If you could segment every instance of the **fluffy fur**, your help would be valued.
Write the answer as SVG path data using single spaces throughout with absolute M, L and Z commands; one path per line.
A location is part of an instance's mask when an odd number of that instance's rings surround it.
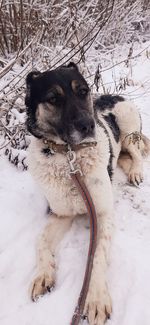
M 97 141 L 97 146 L 82 148 L 76 152 L 76 164 L 82 171 L 85 183 L 89 190 L 94 202 L 97 214 L 98 226 L 98 239 L 89 289 L 84 312 L 87 316 L 90 325 L 103 325 L 106 320 L 110 315 L 112 310 L 112 306 L 107 284 L 106 273 L 109 256 L 109 250 L 113 229 L 113 200 L 111 180 L 119 157 L 119 163 L 128 175 L 129 180 L 135 184 L 139 184 L 143 180 L 142 161 L 142 153 L 149 150 L 149 140 L 142 135 L 140 138 L 141 130 L 141 120 L 139 114 L 134 105 L 117 96 L 110 96 L 101 97 L 94 102 L 94 110 L 85 97 L 87 116 L 83 108 L 82 99 L 77 98 L 77 108 L 83 110 L 85 119 L 94 119 L 94 134 L 90 132 L 83 136 L 83 130 L 75 127 L 75 122 L 70 122 L 73 123 L 74 136 L 70 136 L 66 131 L 68 141 L 80 142 L 89 141 L 93 139 Z M 86 210 L 81 197 L 71 179 L 68 161 L 66 155 L 61 153 L 53 153 L 48 146 L 43 140 L 47 137 L 42 134 L 47 134 L 48 126 L 45 133 L 45 124 L 40 124 L 35 120 L 45 119 L 45 108 L 41 109 L 39 105 L 44 105 L 41 98 L 38 103 L 36 92 L 29 86 L 31 75 L 27 79 L 28 91 L 26 103 L 28 107 L 28 123 L 32 134 L 33 134 L 29 150 L 29 168 L 32 174 L 41 187 L 46 197 L 53 212 L 49 223 L 46 227 L 40 239 L 38 247 L 38 273 L 31 286 L 31 296 L 34 301 L 39 295 L 43 294 L 52 288 L 55 284 L 55 251 L 58 244 L 64 235 L 69 229 L 72 223 L 73 219 L 80 215 L 85 216 Z M 63 96 L 69 96 L 71 102 L 70 81 L 73 80 L 72 87 L 72 92 L 76 91 L 76 84 L 80 84 L 83 79 L 76 66 L 71 66 L 62 69 L 67 70 L 66 85 L 68 80 L 68 93 L 62 82 L 57 80 L 57 84 L 63 91 Z M 57 142 L 64 143 L 64 133 L 62 138 L 55 129 L 52 133 L 49 130 L 49 138 Z M 49 114 L 48 110 L 56 115 L 56 107 L 47 109 L 46 114 Z M 61 77 L 62 70 L 54 70 L 53 75 L 57 74 Z M 37 105 L 34 105 L 34 115 L 32 105 L 35 100 Z M 42 76 L 43 80 L 47 76 Z M 34 129 L 30 126 L 34 124 Z M 59 110 L 58 114 L 62 115 Z

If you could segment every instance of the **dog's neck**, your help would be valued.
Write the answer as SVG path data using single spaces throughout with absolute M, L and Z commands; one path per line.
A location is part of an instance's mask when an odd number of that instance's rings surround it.
M 62 144 L 55 143 L 55 142 L 51 140 L 45 140 L 47 139 L 43 140 L 44 145 L 50 150 L 52 154 L 58 153 L 65 154 L 68 152 L 69 148 L 71 148 L 71 150 L 76 151 L 77 151 L 84 148 L 90 147 L 94 147 L 98 144 L 97 143 L 96 141 L 87 142 L 83 142 L 79 144 L 75 144 L 71 145 L 71 146 L 66 143 Z

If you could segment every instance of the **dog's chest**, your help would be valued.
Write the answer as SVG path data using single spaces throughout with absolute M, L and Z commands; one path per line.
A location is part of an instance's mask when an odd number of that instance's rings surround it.
M 29 155 L 29 168 L 32 174 L 37 181 L 40 185 L 48 201 L 53 212 L 59 215 L 69 215 L 74 216 L 77 214 L 85 214 L 85 207 L 81 197 L 78 191 L 71 178 L 70 173 L 70 169 L 68 161 L 66 155 L 58 154 L 50 155 L 52 154 L 44 154 L 42 148 L 39 144 L 39 142 L 37 147 L 37 141 L 33 140 L 30 146 Z M 98 148 L 87 148 L 76 153 L 76 167 L 81 169 L 85 179 L 85 183 L 89 182 L 91 175 L 95 175 L 91 185 L 91 186 L 98 181 L 99 175 L 96 174 L 95 171 L 100 162 L 100 157 L 99 153 Z

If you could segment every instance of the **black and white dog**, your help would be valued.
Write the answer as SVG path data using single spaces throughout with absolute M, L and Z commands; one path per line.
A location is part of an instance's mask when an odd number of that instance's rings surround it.
M 139 184 L 143 179 L 142 165 L 143 155 L 148 153 L 150 149 L 150 142 L 141 132 L 141 120 L 138 112 L 132 103 L 125 101 L 123 97 L 118 96 L 104 95 L 98 98 L 93 102 L 88 85 L 75 64 L 71 63 L 67 66 L 63 66 L 54 70 L 42 73 L 38 72 L 31 72 L 27 77 L 27 92 L 26 96 L 27 116 L 27 126 L 32 135 L 32 139 L 29 149 L 29 169 L 42 188 L 52 210 L 53 214 L 40 239 L 38 249 L 38 274 L 32 284 L 31 294 L 33 301 L 40 295 L 45 293 L 55 285 L 55 253 L 56 247 L 65 233 L 70 227 L 74 218 L 86 214 L 85 206 L 72 181 L 65 148 L 69 144 L 76 152 L 76 164 L 82 171 L 85 183 L 94 201 L 98 220 L 98 239 L 89 289 L 86 302 L 85 311 L 90 325 L 102 325 L 112 312 L 111 300 L 108 290 L 106 279 L 106 272 L 113 226 L 113 200 L 111 183 L 114 171 L 118 162 L 128 176 L 129 181 L 134 184 Z M 97 145 L 91 144 L 97 141 Z

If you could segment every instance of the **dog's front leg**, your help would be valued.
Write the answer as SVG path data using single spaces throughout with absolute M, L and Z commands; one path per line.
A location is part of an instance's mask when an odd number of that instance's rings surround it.
M 94 259 L 93 267 L 89 289 L 87 297 L 86 302 L 84 313 L 87 317 L 90 325 L 103 325 L 110 316 L 112 311 L 111 299 L 109 293 L 107 285 L 106 277 L 108 261 L 109 257 L 109 249 L 111 238 L 112 232 L 112 228 L 111 216 L 106 214 L 107 215 L 98 216 L 98 241 Z
M 55 261 L 54 257 L 57 246 L 60 242 L 64 235 L 69 229 L 72 223 L 72 218 L 66 217 L 58 217 L 54 215 L 54 216 L 49 217 L 51 218 L 50 223 L 46 226 L 42 235 L 39 240 L 38 244 L 37 255 L 37 262 L 38 272 L 37 276 L 32 283 L 31 288 L 31 297 L 34 302 L 41 295 L 45 294 L 48 291 L 52 291 L 50 290 L 54 287 L 55 281 Z
M 98 217 L 98 241 L 94 259 L 93 267 L 89 289 L 86 301 L 85 309 L 84 314 L 88 317 L 89 325 L 103 325 L 108 318 L 109 318 L 112 311 L 111 299 L 109 293 L 107 285 L 106 277 L 108 261 L 109 257 L 109 249 L 111 238 L 113 225 L 112 224 L 111 215 L 104 214 L 104 215 Z
M 97 213 L 98 231 L 97 242 L 97 246 L 94 257 L 93 266 L 89 288 L 85 306 L 84 315 L 87 315 L 88 320 L 90 325 L 103 325 L 106 320 L 110 316 L 112 309 L 111 300 L 108 289 L 107 284 L 107 267 L 109 259 L 109 252 L 111 240 L 113 232 L 113 205 L 112 188 L 107 172 L 102 170 L 100 174 L 100 168 L 99 172 L 99 183 L 96 177 L 97 173 L 95 173 L 95 182 L 93 177 L 89 181 L 89 187 L 91 183 L 91 194 L 93 198 L 95 205 Z

